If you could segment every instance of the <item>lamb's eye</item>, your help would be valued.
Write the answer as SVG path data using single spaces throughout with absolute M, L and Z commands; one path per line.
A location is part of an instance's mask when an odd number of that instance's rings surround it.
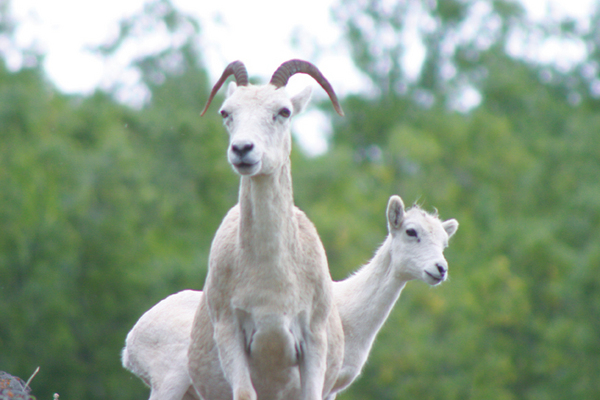
M 224 110 L 221 110 L 220 113 L 223 118 L 227 118 L 229 115 L 229 113 Z
M 288 108 L 284 107 L 281 110 L 280 108 L 278 115 L 279 115 L 285 118 L 289 118 L 291 114 L 291 112 Z
M 411 228 L 406 230 L 406 234 L 411 237 L 416 237 L 418 236 L 416 230 Z

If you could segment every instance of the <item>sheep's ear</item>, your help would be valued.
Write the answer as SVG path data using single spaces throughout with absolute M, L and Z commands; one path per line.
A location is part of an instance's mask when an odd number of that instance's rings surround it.
M 450 219 L 443 222 L 442 225 L 444 229 L 447 233 L 448 234 L 448 238 L 452 237 L 457 230 L 459 225 L 458 221 L 455 219 Z
M 305 109 L 311 98 L 312 92 L 312 87 L 308 86 L 297 94 L 292 97 L 291 100 L 293 107 L 293 115 L 296 115 L 300 113 Z
M 226 95 L 227 98 L 231 96 L 235 91 L 237 89 L 237 85 L 236 82 L 232 81 L 231 81 L 228 86 L 228 87 Z
M 402 199 L 398 195 L 394 195 L 390 197 L 387 208 L 388 229 L 390 233 L 397 230 L 401 228 L 405 213 L 404 206 Z

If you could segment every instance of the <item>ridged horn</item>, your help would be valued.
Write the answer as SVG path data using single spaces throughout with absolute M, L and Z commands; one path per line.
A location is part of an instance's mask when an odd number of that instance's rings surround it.
M 334 108 L 340 116 L 344 116 L 344 113 L 340 105 L 337 97 L 331 85 L 315 65 L 306 61 L 297 59 L 293 59 L 285 62 L 279 66 L 272 76 L 270 82 L 273 85 L 278 88 L 285 87 L 287 84 L 290 77 L 297 73 L 302 73 L 307 74 L 316 80 L 327 93 L 331 100 Z
M 234 61 L 227 66 L 219 79 L 212 89 L 208 100 L 201 114 L 202 117 L 205 114 L 218 91 L 229 76 L 234 75 L 236 82 L 238 86 L 248 86 L 248 76 L 246 68 L 244 64 L 240 61 Z

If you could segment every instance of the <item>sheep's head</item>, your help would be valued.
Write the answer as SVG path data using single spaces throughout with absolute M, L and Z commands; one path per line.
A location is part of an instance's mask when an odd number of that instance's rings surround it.
M 297 73 L 305 73 L 314 78 L 328 93 L 337 112 L 344 115 L 336 96 L 329 83 L 315 66 L 305 61 L 291 60 L 282 64 L 273 75 L 269 84 L 261 86 L 249 85 L 245 66 L 239 60 L 229 64 L 212 90 L 206 105 L 201 115 L 205 113 L 217 92 L 229 76 L 234 75 L 236 81 L 229 83 L 226 98 L 220 110 L 225 125 L 230 135 L 230 143 L 228 151 L 228 161 L 240 175 L 270 174 L 288 160 L 291 149 L 291 118 L 303 111 L 310 99 L 311 93 L 310 86 L 291 98 L 285 91 L 285 87 L 290 77 Z
M 458 222 L 454 219 L 447 220 L 442 222 L 437 216 L 429 214 L 418 207 L 414 207 L 406 211 L 400 197 L 392 196 L 389 201 L 387 209 L 388 227 L 392 240 L 392 264 L 395 268 L 395 273 L 403 279 L 418 279 L 435 286 L 448 278 L 448 264 L 443 254 L 444 249 L 448 246 L 448 240 L 458 230 Z

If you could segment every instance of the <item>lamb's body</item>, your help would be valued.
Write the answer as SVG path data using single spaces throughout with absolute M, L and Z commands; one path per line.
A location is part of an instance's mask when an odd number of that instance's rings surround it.
M 288 97 L 283 87 L 291 74 L 298 72 L 315 73 L 316 67 L 304 62 L 292 61 L 283 64 L 266 86 L 247 85 L 247 73 L 241 63 L 232 63 L 214 88 L 213 95 L 229 74 L 235 74 L 239 86 L 231 84 L 221 112 L 230 135 L 229 162 L 241 177 L 239 203 L 226 215 L 213 240 L 209 258 L 209 270 L 204 289 L 204 299 L 197 311 L 192 328 L 189 356 L 189 370 L 194 386 L 206 400 L 222 399 L 247 400 L 291 399 L 318 400 L 333 387 L 343 358 L 343 336 L 341 322 L 333 304 L 331 282 L 325 252 L 314 226 L 293 202 L 289 154 L 291 150 L 290 117 L 302 111 L 311 96 L 309 89 L 292 98 Z
M 377 334 L 400 295 L 403 288 L 409 280 L 418 279 L 434 286 L 447 278 L 447 264 L 443 256 L 443 250 L 448 240 L 456 231 L 458 224 L 454 219 L 442 222 L 436 217 L 425 213 L 416 207 L 405 213 L 401 200 L 396 196 L 391 197 L 387 213 L 389 232 L 388 236 L 371 261 L 350 277 L 342 281 L 333 283 L 334 300 L 341 316 L 344 329 L 345 345 L 343 365 L 332 390 L 328 392 L 328 400 L 334 399 L 337 392 L 343 390 L 358 376 L 364 365 Z M 161 350 L 159 344 L 160 338 L 147 338 L 144 343 L 158 342 L 156 348 L 145 349 L 136 345 L 137 352 L 156 352 L 157 356 L 171 362 L 171 369 L 179 371 L 185 370 L 187 365 L 181 360 L 171 359 L 169 354 Z M 212 371 L 213 375 L 207 381 L 207 391 L 212 387 L 228 387 L 221 371 Z M 171 320 L 177 315 L 177 304 L 173 304 L 168 311 L 157 317 L 167 326 L 176 326 Z M 154 381 L 160 381 L 161 375 L 156 371 L 150 371 Z M 153 331 L 143 331 L 137 328 L 136 335 L 152 335 Z M 190 332 L 177 332 L 176 337 L 183 337 Z M 199 302 L 203 292 L 194 292 Z M 206 317 L 201 323 L 210 323 L 210 319 Z M 167 400 L 179 400 L 179 398 L 170 398 Z M 162 301 L 167 302 L 170 297 Z
M 202 299 L 202 292 L 189 290 L 185 290 L 169 296 L 158 303 L 142 316 L 127 336 L 126 345 L 122 353 L 122 360 L 123 366 L 141 378 L 151 389 L 150 400 L 193 400 L 198 398 L 192 386 L 187 367 L 191 328 L 195 313 Z

